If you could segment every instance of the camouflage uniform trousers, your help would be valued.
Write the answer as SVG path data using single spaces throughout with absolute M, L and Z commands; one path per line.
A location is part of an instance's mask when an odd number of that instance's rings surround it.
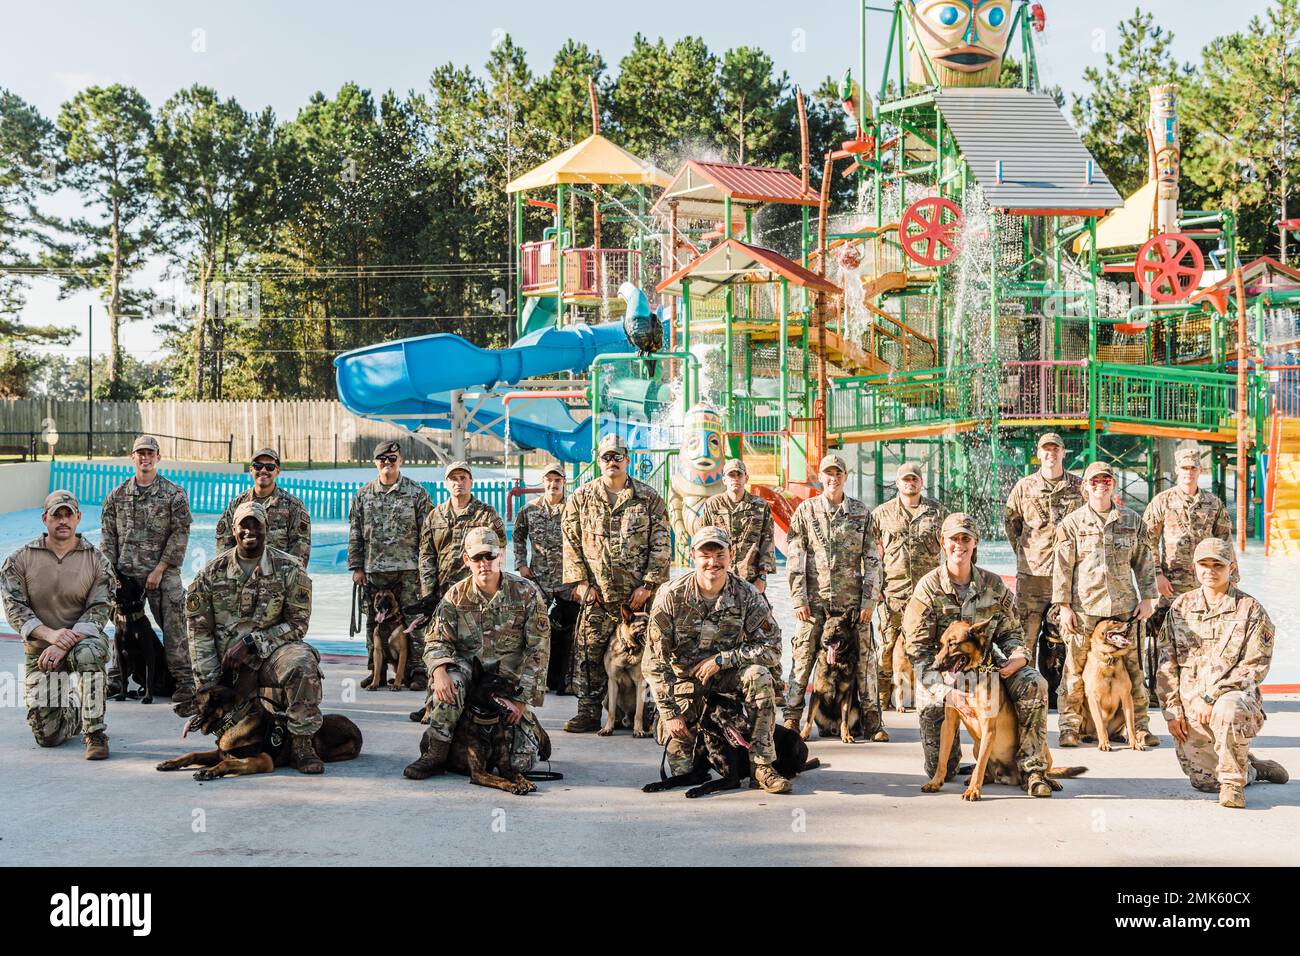
M 314 647 L 302 641 L 294 641 L 277 647 L 261 665 L 258 672 L 258 685 L 260 689 L 269 689 L 278 709 L 286 713 L 288 731 L 294 735 L 312 736 L 321 728 L 323 720 L 320 707 L 323 696 L 322 683 L 323 676 L 319 666 L 319 654 Z
M 431 694 L 429 698 L 429 724 L 422 737 L 421 752 L 426 752 L 430 739 L 449 743 L 453 740 L 457 726 L 464 708 L 465 695 L 470 684 L 470 677 L 458 665 L 448 665 L 446 672 L 452 683 L 457 703 L 444 704 Z M 513 734 L 510 750 L 511 769 L 524 774 L 532 770 L 537 761 L 540 748 L 540 735 L 536 717 L 530 708 L 514 727 L 502 723 L 500 732 Z
M 367 573 L 364 594 L 367 622 L 365 633 L 366 637 L 367 660 L 371 659 L 376 624 L 373 619 L 373 596 L 380 590 L 391 590 L 396 594 L 400 607 L 409 607 L 420 599 L 419 570 L 411 569 L 402 571 L 374 572 Z M 426 671 L 423 659 L 425 644 L 425 632 L 421 627 L 410 632 L 411 648 L 405 677 L 408 682 L 416 674 L 425 675 Z
M 166 664 L 176 683 L 176 689 L 172 696 L 173 703 L 192 700 L 194 695 L 194 678 L 189 653 L 184 591 L 179 571 L 171 567 L 164 575 L 158 589 L 145 591 L 146 600 L 154 622 L 161 628 Z M 109 683 L 113 684 L 121 679 L 119 663 L 112 652 L 107 674 Z
M 611 608 L 600 603 L 582 607 L 575 631 L 575 689 L 580 709 L 587 708 L 599 713 L 602 700 L 608 686 L 608 678 L 604 666 L 604 656 L 621 620 L 621 615 L 617 605 Z M 649 620 L 641 619 L 637 625 L 637 632 L 643 645 Z M 653 598 L 642 607 L 648 611 Z
M 902 634 L 902 622 L 907 603 L 906 599 L 895 604 L 887 599 L 881 603 L 880 611 L 881 633 L 881 649 L 878 678 L 881 694 L 889 694 L 892 686 L 893 672 L 893 658 L 895 647 Z
M 786 721 L 793 719 L 797 724 L 801 722 L 806 701 L 808 685 L 813 673 L 821 643 L 822 632 L 827 618 L 832 615 L 823 608 L 811 607 L 811 621 L 800 622 L 792 644 L 792 667 L 785 691 L 784 717 Z M 878 665 L 872 626 L 868 624 L 858 624 L 859 647 L 858 666 L 858 686 L 864 720 L 880 722 Z
M 1058 695 L 1059 730 L 1081 733 L 1084 726 L 1084 717 L 1087 707 L 1083 679 L 1083 675 L 1089 653 L 1090 635 L 1101 618 L 1076 612 L 1079 631 L 1073 634 L 1065 632 L 1066 658 Z M 1141 736 L 1149 731 L 1149 697 L 1138 654 L 1130 654 L 1125 657 L 1126 670 L 1132 683 L 1136 732 Z
M 25 672 L 24 683 L 27 720 L 40 747 L 58 746 L 78 733 L 88 734 L 105 730 L 106 679 L 105 670 L 110 655 L 107 637 L 101 636 L 82 639 L 70 650 L 55 672 L 43 672 L 36 666 L 41 652 L 24 644 Z M 71 694 L 71 676 L 76 673 L 77 693 Z
M 1019 739 L 1016 757 L 1017 766 L 1023 774 L 1046 770 L 1048 690 L 1046 681 L 1033 666 L 1025 665 L 1009 678 L 1001 679 L 1002 688 L 1011 699 L 1019 729 Z M 921 676 L 919 724 L 926 776 L 932 777 L 937 767 L 941 733 L 945 710 L 944 701 L 948 688 L 939 672 L 927 670 Z M 951 780 L 958 770 L 961 752 L 959 726 L 944 780 Z
M 740 693 L 754 722 L 749 757 L 751 764 L 772 764 L 775 758 L 773 730 L 776 720 L 776 695 L 770 670 L 762 665 L 752 664 L 739 669 L 731 668 L 719 672 L 710 682 L 712 688 L 723 693 Z M 678 682 L 674 690 L 679 709 L 690 727 L 695 730 L 704 696 L 704 687 L 690 680 Z M 672 775 L 687 773 L 692 767 L 693 741 L 667 737 L 666 742 L 668 766 Z M 661 719 L 656 726 L 662 743 L 666 735 L 665 724 Z
M 1045 647 L 1039 647 L 1044 618 L 1052 604 L 1052 580 L 1050 576 L 1037 576 L 1019 572 L 1016 579 L 1016 607 L 1023 627 L 1025 644 L 1031 651 L 1035 665 L 1041 671 L 1044 667 Z
M 1217 793 L 1222 784 L 1244 786 L 1256 782 L 1257 775 L 1248 758 L 1250 740 L 1257 735 L 1264 722 L 1264 715 L 1260 706 L 1252 697 L 1241 691 L 1229 691 L 1220 696 L 1213 707 L 1209 729 L 1188 719 L 1188 737 L 1186 743 L 1175 742 L 1175 752 L 1183 771 L 1188 775 L 1192 787 L 1198 790 Z M 1189 702 L 1184 701 L 1185 710 Z

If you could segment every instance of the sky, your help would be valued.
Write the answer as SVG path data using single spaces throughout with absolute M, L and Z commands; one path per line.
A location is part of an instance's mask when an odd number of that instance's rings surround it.
M 316 90 L 331 94 L 349 80 L 375 92 L 423 90 L 434 67 L 450 61 L 480 70 L 493 44 L 507 34 L 526 51 L 533 73 L 545 73 L 556 50 L 570 37 L 600 51 L 614 71 L 638 32 L 671 41 L 688 34 L 702 37 L 715 53 L 743 44 L 762 48 L 806 90 L 858 63 L 858 8 L 854 0 L 747 0 L 722 4 L 641 4 L 573 0 L 553 5 L 521 0 L 396 2 L 391 0 L 293 2 L 229 0 L 220 3 L 140 0 L 125 4 L 65 0 L 57 5 L 9 4 L 0 27 L 0 84 L 53 118 L 64 101 L 86 86 L 120 83 L 137 87 L 155 108 L 177 90 L 201 82 L 254 111 L 270 105 L 281 120 L 291 118 Z M 1043 83 L 1060 86 L 1069 94 L 1083 92 L 1082 73 L 1089 66 L 1101 66 L 1118 44 L 1117 24 L 1139 8 L 1173 32 L 1176 60 L 1198 61 L 1201 48 L 1215 36 L 1246 29 L 1251 16 L 1264 15 L 1270 0 L 1087 0 L 1043 0 L 1048 28 L 1035 38 Z M 32 324 L 87 325 L 87 307 L 93 304 L 95 352 L 107 344 L 107 319 L 96 295 L 84 293 L 60 300 L 53 282 L 32 282 L 22 320 Z M 889 28 L 887 13 L 868 13 L 868 90 L 877 84 Z M 125 325 L 122 340 L 126 349 L 143 354 L 157 348 L 157 336 L 146 322 Z M 85 353 L 84 333 L 69 348 Z M 866 0 L 870 7 L 893 6 L 885 0 Z M 65 215 L 75 211 L 61 204 L 51 209 Z M 154 268 L 144 281 L 159 282 Z

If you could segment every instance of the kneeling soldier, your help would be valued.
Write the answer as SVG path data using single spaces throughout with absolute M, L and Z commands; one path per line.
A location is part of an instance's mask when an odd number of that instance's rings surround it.
M 75 531 L 81 516 L 77 499 L 68 491 L 54 491 L 45 500 L 42 516 L 47 532 L 10 555 L 0 567 L 0 583 L 6 619 L 23 640 L 27 718 L 39 747 L 50 747 L 62 744 L 80 729 L 85 739 L 86 759 L 97 760 L 109 757 L 104 715 L 109 647 L 103 631 L 110 613 L 109 566 L 102 553 Z M 77 700 L 71 699 L 68 677 L 78 675 Z
M 1158 637 L 1160 656 L 1157 692 L 1173 738 L 1179 763 L 1196 790 L 1218 793 L 1222 807 L 1244 808 L 1244 786 L 1259 781 L 1286 783 L 1290 776 L 1278 762 L 1258 759 L 1249 753 L 1249 741 L 1259 733 L 1265 719 L 1259 687 L 1268 672 L 1273 650 L 1274 626 L 1259 602 L 1230 584 L 1236 569 L 1232 546 L 1227 540 L 1211 538 L 1198 543 L 1193 558 L 1200 587 L 1173 599 Z
M 753 782 L 769 793 L 787 793 L 791 782 L 774 769 L 773 729 L 776 719 L 776 699 L 770 670 L 780 663 L 780 633 L 766 601 L 753 586 L 730 573 L 731 543 L 728 531 L 713 526 L 701 528 L 692 538 L 691 555 L 695 570 L 659 590 L 651 609 L 644 668 L 667 737 L 667 755 L 672 774 L 686 773 L 691 767 L 692 724 L 698 719 L 700 702 L 709 683 L 725 691 L 740 691 L 755 722 L 750 754 Z
M 310 578 L 294 556 L 266 545 L 268 517 L 262 504 L 246 501 L 237 507 L 232 518 L 237 545 L 207 564 L 191 582 L 186 597 L 189 648 L 197 687 L 216 685 L 225 669 L 247 666 L 258 671 L 258 689 L 271 689 L 283 702 L 292 743 L 291 764 L 304 773 L 319 774 L 325 769 L 314 749 L 313 736 L 321 727 L 322 678 L 318 652 L 304 641 L 311 613 L 312 589 Z
M 424 779 L 444 771 L 456 727 L 463 710 L 474 657 L 487 667 L 498 661 L 502 674 L 517 681 L 521 699 L 506 702 L 513 711 L 506 719 L 514 734 L 511 750 L 511 769 L 524 773 L 532 769 L 539 751 L 541 735 L 537 719 L 527 705 L 541 706 L 545 691 L 549 629 L 547 601 L 538 586 L 518 575 L 500 571 L 501 540 L 492 528 L 471 527 L 464 537 L 462 564 L 470 569 L 470 577 L 458 581 L 446 593 L 438 607 L 425 650 L 425 663 L 432 680 L 428 724 L 420 743 L 421 755 L 403 771 L 408 779 Z

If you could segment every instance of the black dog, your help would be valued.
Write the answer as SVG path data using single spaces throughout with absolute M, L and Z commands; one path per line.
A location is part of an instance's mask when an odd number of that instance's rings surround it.
M 695 785 L 684 795 L 693 798 L 720 791 L 738 789 L 751 772 L 749 756 L 753 723 L 740 697 L 710 690 L 695 731 L 691 770 L 644 786 L 643 792 L 654 793 L 682 786 Z M 820 765 L 818 758 L 809 759 L 807 746 L 798 734 L 777 723 L 773 729 L 774 769 L 788 779 Z M 710 780 L 711 768 L 721 775 L 720 779 Z
M 118 585 L 114 592 L 116 609 L 114 642 L 120 673 L 120 684 L 115 699 L 123 702 L 128 696 L 138 697 L 143 704 L 153 703 L 154 694 L 170 697 L 175 689 L 175 681 L 165 663 L 163 646 L 145 614 L 145 590 L 139 580 L 125 575 L 119 571 L 117 575 Z M 140 690 L 128 692 L 128 678 L 133 679 Z

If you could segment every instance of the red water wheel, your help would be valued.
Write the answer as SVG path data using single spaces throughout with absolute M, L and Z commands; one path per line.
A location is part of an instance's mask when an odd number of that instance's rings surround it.
M 1135 263 L 1135 278 L 1140 288 L 1155 302 L 1168 304 L 1185 300 L 1198 286 L 1203 275 L 1205 266 L 1202 253 L 1190 237 L 1179 233 L 1165 233 L 1148 240 L 1139 250 Z
M 904 212 L 899 230 L 900 240 L 904 251 L 909 259 L 923 266 L 936 267 L 947 265 L 956 258 L 959 232 L 962 222 L 961 208 L 954 202 L 943 197 L 929 197 L 916 201 Z

